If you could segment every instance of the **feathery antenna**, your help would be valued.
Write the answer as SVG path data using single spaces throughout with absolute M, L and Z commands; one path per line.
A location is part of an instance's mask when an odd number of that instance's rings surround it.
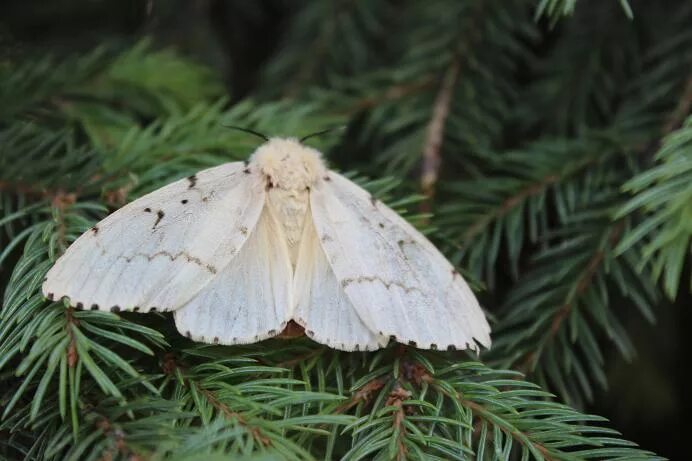
M 344 125 L 333 127 L 327 129 L 316 132 L 305 136 L 299 139 L 301 143 L 310 138 L 314 137 L 333 131 L 341 129 L 344 129 L 348 126 Z
M 228 125 L 222 125 L 226 128 L 233 129 L 251 134 L 261 138 L 266 141 L 269 141 L 269 138 L 265 135 L 251 129 L 236 126 Z

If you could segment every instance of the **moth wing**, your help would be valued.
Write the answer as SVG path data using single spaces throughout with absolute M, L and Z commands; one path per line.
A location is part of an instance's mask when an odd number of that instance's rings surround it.
M 265 207 L 257 225 L 237 256 L 207 285 L 185 305 L 174 313 L 177 330 L 196 341 L 224 344 L 242 344 L 254 342 L 276 335 L 285 327 L 290 317 L 291 282 L 293 270 L 281 226 L 274 217 L 269 207 Z
M 489 325 L 474 295 L 466 283 L 446 259 L 422 234 L 390 208 L 372 198 L 369 193 L 341 175 L 330 171 L 328 180 L 320 181 L 311 191 L 310 197 L 313 220 L 323 249 L 336 277 L 364 323 L 375 332 L 421 348 L 439 348 L 478 349 L 474 339 L 486 347 L 490 346 Z
M 348 351 L 361 350 L 375 350 L 387 344 L 388 340 L 370 330 L 362 320 L 337 279 L 320 244 L 308 208 L 308 213 L 301 240 L 295 275 L 295 310 L 293 314 L 295 321 L 304 327 L 307 335 L 316 341 L 334 348 Z
M 235 162 L 208 169 L 163 187 L 130 203 L 107 217 L 77 239 L 56 262 L 48 273 L 42 289 L 47 297 L 57 299 L 67 296 L 73 306 L 105 310 L 173 310 L 181 306 L 218 275 L 240 250 L 257 222 L 264 204 L 264 186 L 255 174 L 248 174 L 242 162 Z

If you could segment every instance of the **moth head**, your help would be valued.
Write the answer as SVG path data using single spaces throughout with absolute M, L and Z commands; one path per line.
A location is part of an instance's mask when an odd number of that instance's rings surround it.
M 294 138 L 270 138 L 268 142 L 259 147 L 251 157 L 250 163 L 265 176 L 270 186 L 282 189 L 300 191 L 310 188 L 314 183 L 327 172 L 319 151 L 304 145 Z

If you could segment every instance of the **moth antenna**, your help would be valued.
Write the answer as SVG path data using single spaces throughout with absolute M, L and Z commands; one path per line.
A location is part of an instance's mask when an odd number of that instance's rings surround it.
M 240 131 L 248 133 L 256 136 L 261 138 L 266 141 L 269 141 L 269 138 L 265 135 L 251 129 L 237 126 L 227 125 L 223 125 L 223 127 Z
M 307 139 L 338 130 L 346 129 L 347 127 L 346 125 L 342 125 L 340 126 L 332 127 L 327 129 L 316 132 L 305 136 L 299 139 L 299 142 L 303 143 Z

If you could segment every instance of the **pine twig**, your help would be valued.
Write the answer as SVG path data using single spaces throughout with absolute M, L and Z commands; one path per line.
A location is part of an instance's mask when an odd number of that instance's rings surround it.
M 528 441 L 533 448 L 540 452 L 545 461 L 557 461 L 557 459 L 547 448 L 537 441 L 531 440 L 529 436 L 519 431 L 511 425 L 498 424 L 498 419 L 484 406 L 476 402 L 466 399 L 460 393 L 456 393 L 451 397 L 459 402 L 462 406 L 471 410 L 477 417 L 487 421 L 490 425 L 496 425 L 503 432 L 511 437 L 522 445 L 526 446 Z M 449 396 L 448 392 L 441 386 L 434 384 L 439 392 Z
M 469 227 L 464 233 L 461 239 L 462 242 L 469 242 L 490 223 L 495 220 L 501 218 L 508 213 L 515 207 L 528 198 L 538 195 L 548 187 L 564 178 L 556 174 L 551 174 L 546 176 L 539 181 L 525 187 L 514 195 L 506 199 L 495 209 L 490 213 L 484 216 Z
M 385 383 L 382 379 L 377 378 L 370 381 L 360 388 L 349 401 L 337 407 L 333 412 L 337 414 L 345 412 L 349 410 L 354 406 L 362 402 L 367 402 L 372 399 L 372 394 L 384 387 Z
M 394 85 L 375 96 L 364 97 L 343 112 L 346 115 L 352 115 L 362 111 L 374 108 L 383 103 L 394 101 L 426 90 L 432 87 L 434 83 L 434 79 L 432 75 L 428 75 L 423 78 L 415 81 Z
M 67 334 L 69 338 L 69 343 L 67 351 L 67 363 L 70 368 L 74 368 L 78 361 L 79 357 L 77 349 L 76 340 L 73 330 L 73 325 L 78 327 L 79 323 L 78 319 L 74 318 L 74 308 L 70 306 L 66 310 L 66 326 Z
M 443 143 L 445 125 L 449 114 L 454 92 L 454 87 L 458 79 L 460 71 L 460 58 L 455 57 L 447 70 L 443 79 L 433 107 L 432 116 L 427 128 L 427 133 L 422 156 L 421 188 L 426 200 L 421 202 L 421 211 L 425 213 L 429 212 L 439 174 L 441 163 L 440 151 Z
M 667 122 L 663 125 L 662 134 L 665 136 L 681 126 L 685 118 L 689 115 L 692 108 L 692 75 L 689 75 L 685 87 L 679 102 L 669 116 Z
M 540 357 L 540 350 L 546 344 L 551 342 L 557 334 L 565 319 L 567 318 L 574 307 L 576 299 L 585 293 L 591 284 L 598 270 L 601 266 L 605 258 L 606 252 L 602 249 L 598 249 L 589 260 L 584 269 L 576 280 L 575 288 L 569 292 L 563 303 L 553 316 L 547 336 L 542 339 L 536 350 L 530 351 L 516 368 L 518 370 L 524 372 L 532 370 Z M 621 236 L 625 224 L 621 221 L 613 226 L 607 238 L 610 247 L 616 246 Z
M 406 415 L 403 406 L 404 401 L 411 397 L 411 392 L 406 390 L 399 386 L 391 391 L 384 406 L 392 406 L 396 408 L 393 424 L 394 430 L 398 433 L 397 440 L 397 461 L 405 461 L 407 458 L 407 450 L 404 441 L 404 437 L 406 433 L 406 429 L 404 425 L 404 420 Z
M 188 388 L 193 388 L 198 392 L 203 395 L 208 402 L 227 419 L 235 422 L 249 431 L 254 440 L 261 443 L 265 447 L 271 445 L 271 439 L 265 435 L 259 427 L 250 424 L 242 414 L 231 409 L 228 405 L 221 401 L 213 391 L 205 388 L 197 382 L 188 377 L 183 376 L 182 383 Z M 177 371 L 184 373 L 185 367 L 179 363 L 174 353 L 167 353 L 162 357 L 161 368 L 167 376 L 175 376 Z

